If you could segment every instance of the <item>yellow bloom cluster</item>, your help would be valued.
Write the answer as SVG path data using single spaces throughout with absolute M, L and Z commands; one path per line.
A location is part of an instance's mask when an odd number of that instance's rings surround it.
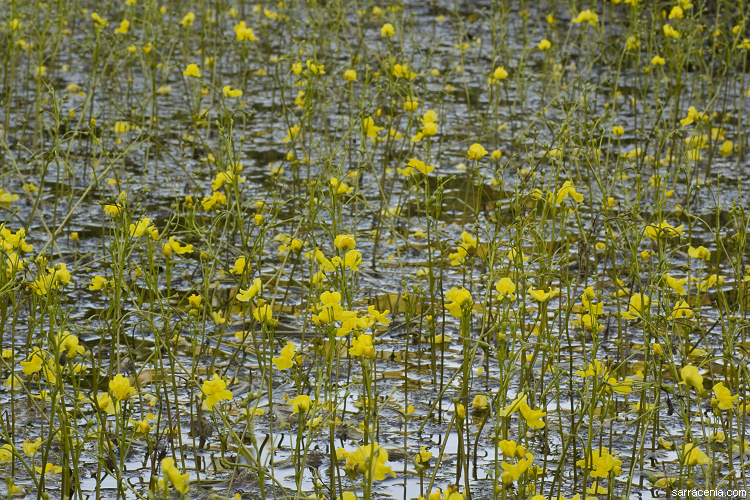
M 395 478 L 395 473 L 391 470 L 391 466 L 387 465 L 388 457 L 388 452 L 376 442 L 370 444 L 361 446 L 354 451 L 347 453 L 345 469 L 353 475 L 363 474 L 365 478 L 371 478 L 377 481 L 384 480 L 388 474 Z
M 247 27 L 245 21 L 241 21 L 234 27 L 234 31 L 236 36 L 236 41 L 256 41 L 257 39 L 252 28 Z

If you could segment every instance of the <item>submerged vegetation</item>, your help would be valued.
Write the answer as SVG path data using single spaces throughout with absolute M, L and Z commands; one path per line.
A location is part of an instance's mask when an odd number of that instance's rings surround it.
M 666 496 L 676 489 L 750 489 L 748 446 L 750 333 L 746 210 L 748 70 L 750 8 L 735 0 L 403 2 L 289 0 L 263 3 L 133 0 L 24 2 L 0 0 L 0 250 L 5 273 L 0 273 L 0 473 L 5 497 L 84 498 L 513 499 L 600 499 Z

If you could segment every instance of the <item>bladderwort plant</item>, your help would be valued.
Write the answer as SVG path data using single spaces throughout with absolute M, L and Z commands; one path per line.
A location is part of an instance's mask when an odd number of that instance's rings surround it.
M 0 11 L 0 320 L 0 470 L 8 497 L 113 498 L 372 498 L 383 495 L 432 500 L 614 498 L 692 488 L 747 489 L 748 399 L 746 147 L 748 7 L 728 0 L 497 2 L 448 5 L 371 2 L 113 2 L 9 2 Z

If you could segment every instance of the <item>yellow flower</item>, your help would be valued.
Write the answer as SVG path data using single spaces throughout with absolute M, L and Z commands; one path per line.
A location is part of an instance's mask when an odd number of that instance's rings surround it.
M 306 62 L 306 65 L 310 73 L 317 75 L 322 75 L 326 74 L 325 70 L 324 69 L 324 65 L 320 64 L 315 64 L 312 60 L 308 59 Z
M 591 467 L 591 472 L 590 474 L 592 477 L 607 478 L 611 472 L 616 476 L 620 474 L 621 472 L 622 461 L 610 454 L 605 446 L 598 450 L 592 450 L 591 455 L 591 460 L 588 462 L 588 458 L 577 461 L 576 464 L 580 467 Z
M 249 41 L 251 42 L 256 40 L 256 37 L 252 28 L 247 27 L 245 21 L 241 21 L 234 27 L 234 31 L 236 35 L 236 41 Z
M 497 414 L 502 417 L 508 417 L 512 415 L 516 412 L 521 409 L 521 405 L 526 404 L 526 401 L 529 397 L 521 391 L 516 398 L 509 405 L 505 407 L 498 410 Z
M 92 282 L 89 286 L 90 291 L 91 290 L 100 290 L 104 288 L 108 283 L 107 279 L 101 276 L 96 276 L 92 278 Z
M 536 429 L 540 429 L 545 426 L 545 422 L 540 419 L 546 416 L 546 412 L 542 410 L 533 410 L 525 401 L 521 402 L 519 407 L 521 414 L 526 422 L 529 428 Z
M 659 343 L 652 343 L 651 346 L 654 353 L 654 354 L 659 355 L 663 355 L 663 346 Z
M 121 213 L 121 206 L 118 204 L 108 204 L 104 205 L 104 211 L 111 217 L 118 217 Z
M 683 17 L 683 9 L 679 6 L 673 6 L 669 14 L 668 18 L 671 19 L 682 19 Z
M 202 299 L 202 295 L 193 294 L 192 295 L 188 297 L 188 300 L 190 307 L 198 309 L 201 305 Z
M 596 322 L 596 315 L 592 315 L 587 313 L 577 318 L 579 319 L 572 321 L 572 325 L 581 326 L 593 332 L 595 327 L 598 333 L 606 327 Z
M 120 24 L 120 26 L 114 30 L 115 34 L 125 34 L 127 33 L 129 29 L 130 21 L 128 20 L 123 20 Z
M 193 252 L 193 246 L 194 245 L 190 244 L 183 246 L 178 242 L 176 241 L 174 236 L 169 238 L 169 242 L 163 246 L 163 253 L 166 255 L 171 255 L 173 252 L 181 255 L 184 254 L 188 254 Z
M 258 322 L 266 324 L 271 326 L 275 326 L 278 322 L 273 317 L 273 310 L 270 304 L 266 304 L 262 299 L 258 301 L 258 305 L 253 312 L 253 316 Z
M 352 192 L 354 188 L 347 185 L 347 184 L 335 177 L 332 177 L 329 182 L 332 188 L 336 190 L 336 195 L 347 194 Z
M 613 126 L 612 132 L 615 137 L 620 137 L 625 134 L 624 133 L 624 127 L 620 125 L 615 125 L 617 126 Z
M 584 307 L 591 313 L 597 315 L 602 314 L 603 310 L 603 304 L 594 304 L 593 301 L 597 297 L 595 292 L 592 286 L 588 286 L 584 291 L 581 298 L 581 302 Z
M 690 443 L 683 445 L 681 452 L 682 462 L 686 465 L 692 466 L 699 465 L 708 465 L 710 461 L 706 454 L 695 445 L 697 444 Z
M 718 283 L 720 285 L 724 283 L 724 278 L 719 276 L 715 274 L 712 274 L 698 285 L 698 289 L 702 292 L 704 292 Z
M 375 357 L 375 350 L 373 344 L 371 335 L 362 334 L 352 340 L 352 347 L 348 351 L 351 356 L 360 356 L 371 359 Z
M 348 69 L 350 70 L 346 70 L 343 74 L 343 78 L 348 82 L 356 82 L 357 80 L 357 72 L 352 69 Z
M 260 278 L 255 278 L 252 285 L 246 290 L 241 290 L 237 293 L 236 297 L 238 301 L 243 302 L 247 302 L 257 295 L 262 291 L 262 282 Z
M 290 141 L 298 135 L 300 131 L 301 130 L 299 125 L 295 125 L 290 128 L 289 129 L 288 133 L 282 141 L 282 143 L 285 143 Z
M 65 263 L 56 263 L 54 268 L 49 271 L 53 273 L 53 286 L 56 286 L 60 284 L 71 284 L 71 276 L 69 271 L 68 271 Z
M 227 85 L 222 87 L 222 95 L 225 97 L 229 98 L 233 98 L 238 97 L 243 95 L 243 91 L 239 89 L 233 89 L 231 86 Z
M 640 47 L 640 42 L 635 35 L 631 35 L 626 38 L 626 42 L 625 47 L 626 47 L 626 51 L 631 51 L 635 49 Z
M 130 237 L 137 238 L 144 234 L 144 232 L 149 231 L 153 228 L 152 220 L 147 217 L 142 217 L 137 224 L 130 224 L 129 231 L 130 229 Z
M 53 280 L 53 275 L 46 271 L 42 270 L 39 276 L 35 280 L 31 287 L 35 292 L 38 295 L 42 296 L 48 294 L 50 290 L 55 288 L 55 284 Z
M 234 274 L 241 275 L 247 270 L 249 270 L 249 266 L 247 264 L 245 256 L 239 256 L 235 261 L 234 266 L 229 271 Z
M 527 471 L 533 461 L 533 455 L 529 453 L 527 456 L 529 458 L 520 459 L 517 464 L 513 465 L 503 461 L 500 464 L 503 470 L 501 478 L 504 485 L 509 485 L 520 479 L 520 476 Z
M 472 406 L 474 409 L 481 410 L 486 410 L 488 406 L 488 401 L 486 396 L 478 394 L 474 398 L 472 402 Z
M 530 259 L 521 251 L 519 255 L 515 248 L 510 248 L 507 253 L 506 256 L 508 260 L 511 264 L 515 264 L 518 257 L 521 262 L 522 263 L 526 262 Z
M 657 239 L 662 236 L 673 238 L 671 237 L 681 236 L 683 233 L 684 224 L 676 227 L 673 226 L 665 220 L 658 224 L 651 224 L 645 227 L 645 235 L 653 239 Z
M 362 473 L 367 478 L 372 477 L 373 480 L 379 481 L 385 479 L 386 474 L 391 474 L 394 478 L 396 473 L 393 473 L 390 466 L 385 465 L 388 460 L 388 451 L 378 445 L 377 441 L 370 444 L 361 446 L 356 451 L 349 453 L 346 459 L 346 469 Z
M 333 308 L 337 306 L 342 307 L 339 305 L 342 298 L 341 294 L 338 292 L 325 291 L 321 294 L 320 299 L 322 308 L 326 309 Z
M 498 66 L 493 72 L 489 78 L 488 83 L 492 85 L 497 83 L 501 80 L 508 78 L 508 73 L 503 66 Z
M 91 15 L 91 19 L 95 21 L 95 26 L 99 28 L 103 28 L 109 26 L 109 25 L 108 21 L 99 16 L 95 11 Z
M 151 430 L 152 429 L 148 420 L 144 419 L 134 423 L 135 432 L 141 434 L 148 434 Z
M 397 171 L 402 175 L 406 177 L 409 177 L 414 175 L 414 171 L 413 167 L 409 166 L 408 166 L 403 169 L 397 167 Z
M 299 395 L 296 397 L 288 400 L 288 404 L 292 405 L 293 409 L 293 414 L 300 413 L 307 413 L 310 409 L 312 405 L 312 402 L 310 397 L 306 395 Z
M 467 289 L 463 288 L 452 287 L 445 295 L 445 299 L 451 302 L 445 305 L 445 307 L 453 317 L 459 318 L 470 315 L 472 310 L 473 300 L 471 294 Z
M 656 66 L 664 66 L 665 64 L 665 60 L 663 57 L 656 55 L 658 56 L 654 56 L 651 60 L 651 65 Z
M 461 233 L 461 247 L 462 247 L 468 250 L 471 249 L 476 249 L 478 244 L 477 239 L 470 233 L 465 231 Z
M 677 279 L 668 274 L 666 274 L 664 278 L 667 285 L 680 295 L 685 295 L 686 291 L 683 285 L 687 283 L 687 278 L 681 279 Z
M 682 380 L 679 382 L 688 386 L 692 386 L 696 388 L 699 392 L 703 392 L 703 376 L 699 372 L 698 368 L 691 365 L 687 365 L 681 369 L 680 375 Z
M 205 380 L 202 385 L 202 392 L 206 397 L 205 404 L 211 410 L 216 403 L 225 400 L 231 400 L 233 396 L 231 391 L 227 389 L 227 385 L 225 381 L 219 377 L 215 372 L 212 379 Z
M 23 445 L 23 450 L 25 455 L 29 457 L 33 457 L 38 449 L 42 442 L 42 438 L 38 438 L 33 443 L 28 440 L 24 440 Z
M 672 309 L 672 313 L 668 319 L 678 319 L 682 318 L 689 319 L 695 317 L 695 314 L 688 303 L 683 300 L 681 300 L 676 303 Z
M 388 325 L 391 323 L 391 319 L 386 316 L 390 313 L 390 310 L 385 310 L 381 312 L 375 309 L 375 306 L 371 305 L 368 308 L 368 313 L 372 318 L 374 320 L 383 325 Z
M 706 260 L 710 260 L 711 256 L 711 252 L 703 246 L 696 247 L 689 246 L 688 253 L 691 258 Z
M 575 374 L 584 378 L 590 376 L 602 375 L 602 376 L 606 375 L 607 371 L 602 365 L 600 361 L 594 360 L 585 371 L 579 370 L 576 371 Z
M 535 300 L 539 302 L 546 302 L 560 294 L 560 290 L 557 288 L 552 288 L 547 292 L 541 289 L 534 290 L 530 285 L 526 293 Z
M 341 234 L 336 236 L 334 243 L 335 247 L 339 249 L 345 249 L 350 250 L 355 249 L 356 245 L 356 240 L 352 234 Z
M 217 175 L 212 181 L 212 190 L 216 191 L 222 188 L 226 184 L 231 184 L 235 182 L 235 180 L 238 182 L 244 182 L 246 178 L 242 177 L 237 177 L 233 171 L 227 170 L 229 171 L 219 172 Z M 239 164 L 239 169 L 243 168 Z
M 495 286 L 501 300 L 507 299 L 511 301 L 515 300 L 515 296 L 516 286 L 514 282 L 508 277 L 502 277 Z
M 187 493 L 189 488 L 189 473 L 181 474 L 174 464 L 174 460 L 171 458 L 166 458 L 162 460 L 161 464 L 166 480 L 172 484 L 178 492 L 183 495 Z
M 667 450 L 672 450 L 673 448 L 673 443 L 664 439 L 663 437 L 659 437 L 658 441 L 660 445 L 666 449 Z
M 14 452 L 14 446 L 8 443 L 0 447 L 0 463 L 8 463 L 13 460 Z
M 688 113 L 686 117 L 680 120 L 683 127 L 693 124 L 696 119 L 700 119 L 704 116 L 703 112 L 698 112 L 694 106 L 690 106 L 688 109 Z
M 731 391 L 724 386 L 723 382 L 713 385 L 713 392 L 716 398 L 712 398 L 711 404 L 715 407 L 717 406 L 721 410 L 732 410 L 735 402 L 739 399 L 739 394 L 732 396 Z
M 624 319 L 641 319 L 650 306 L 650 296 L 643 294 L 633 294 L 631 297 L 628 311 L 622 312 L 621 315 Z
M 38 372 L 41 368 L 44 361 L 43 354 L 39 351 L 34 351 L 31 355 L 27 361 L 21 361 L 20 363 L 22 366 L 22 370 L 24 374 L 29 375 Z
M 39 474 L 48 475 L 53 475 L 62 472 L 62 466 L 55 466 L 51 463 L 47 463 L 44 468 L 35 466 L 34 469 Z
M 390 23 L 385 23 L 381 28 L 381 37 L 389 37 L 394 36 L 395 32 L 393 25 Z
M 525 446 L 518 446 L 515 441 L 511 440 L 504 440 L 497 443 L 500 450 L 505 457 L 512 458 L 516 457 L 523 458 L 525 455 Z
M 542 51 L 548 51 L 551 47 L 551 42 L 547 39 L 546 38 L 541 40 L 538 44 L 538 49 Z
M 296 348 L 295 344 L 288 342 L 281 352 L 280 357 L 276 357 L 272 358 L 272 361 L 276 366 L 279 370 L 284 370 L 292 367 Z
M 204 210 L 210 210 L 216 205 L 223 205 L 226 201 L 226 195 L 218 191 L 214 191 L 210 197 L 205 197 L 201 200 L 202 206 Z
M 420 452 L 415 455 L 414 460 L 416 464 L 424 464 L 428 462 L 432 456 L 432 452 L 427 451 L 427 447 L 423 446 L 420 448 Z
M 571 181 L 566 180 L 558 191 L 554 197 L 554 201 L 557 206 L 567 197 L 571 197 L 578 203 L 583 202 L 583 195 L 577 192 Z M 550 201 L 552 201 L 552 194 L 550 194 Z
M 96 408 L 105 412 L 110 415 L 114 415 L 117 408 L 111 397 L 108 393 L 102 393 L 97 396 L 96 403 Z
M 199 68 L 197 64 L 191 62 L 183 72 L 183 75 L 191 77 L 200 78 L 202 75 Z
M 467 157 L 474 160 L 478 161 L 482 158 L 488 153 L 482 145 L 476 143 L 471 145 L 467 153 Z
M 598 19 L 598 15 L 594 12 L 589 9 L 580 12 L 575 18 L 571 20 L 572 23 L 577 24 L 587 22 L 592 26 L 596 26 Z
M 427 165 L 422 161 L 416 158 L 411 158 L 408 163 L 408 166 L 413 168 L 417 170 L 422 174 L 427 175 L 433 171 L 435 167 L 433 166 Z
M 419 100 L 415 97 L 413 98 L 408 98 L 404 103 L 404 110 L 408 112 L 413 112 L 417 111 L 419 104 Z
M 61 352 L 67 351 L 67 356 L 72 359 L 79 354 L 83 354 L 85 350 L 83 346 L 80 345 L 80 341 L 78 337 L 63 329 L 58 335 L 57 341 Z
M 608 386 L 604 389 L 608 391 L 610 390 L 617 394 L 630 394 L 632 391 L 633 378 L 626 378 L 619 382 L 617 380 L 615 377 L 612 377 L 607 380 Z
M 192 26 L 196 17 L 193 11 L 189 12 L 184 16 L 180 22 L 180 25 L 185 26 Z
M 364 132 L 368 137 L 372 138 L 376 138 L 378 133 L 384 129 L 381 127 L 377 127 L 374 122 L 373 118 L 367 117 L 362 120 L 362 127 Z
M 116 400 L 119 401 L 129 398 L 131 394 L 136 394 L 136 389 L 130 386 L 130 382 L 127 378 L 120 374 L 117 374 L 109 383 L 109 388 Z
M 354 271 L 359 271 L 359 265 L 362 261 L 362 256 L 360 252 L 355 250 L 350 250 L 346 252 L 344 260 L 345 267 L 350 269 Z
M 668 24 L 664 24 L 663 27 L 663 32 L 666 37 L 675 39 L 679 39 L 680 37 L 680 33 L 670 25 Z
M 719 150 L 721 155 L 725 157 L 731 155 L 734 149 L 734 147 L 732 141 L 727 140 L 722 143 L 722 145 Z

